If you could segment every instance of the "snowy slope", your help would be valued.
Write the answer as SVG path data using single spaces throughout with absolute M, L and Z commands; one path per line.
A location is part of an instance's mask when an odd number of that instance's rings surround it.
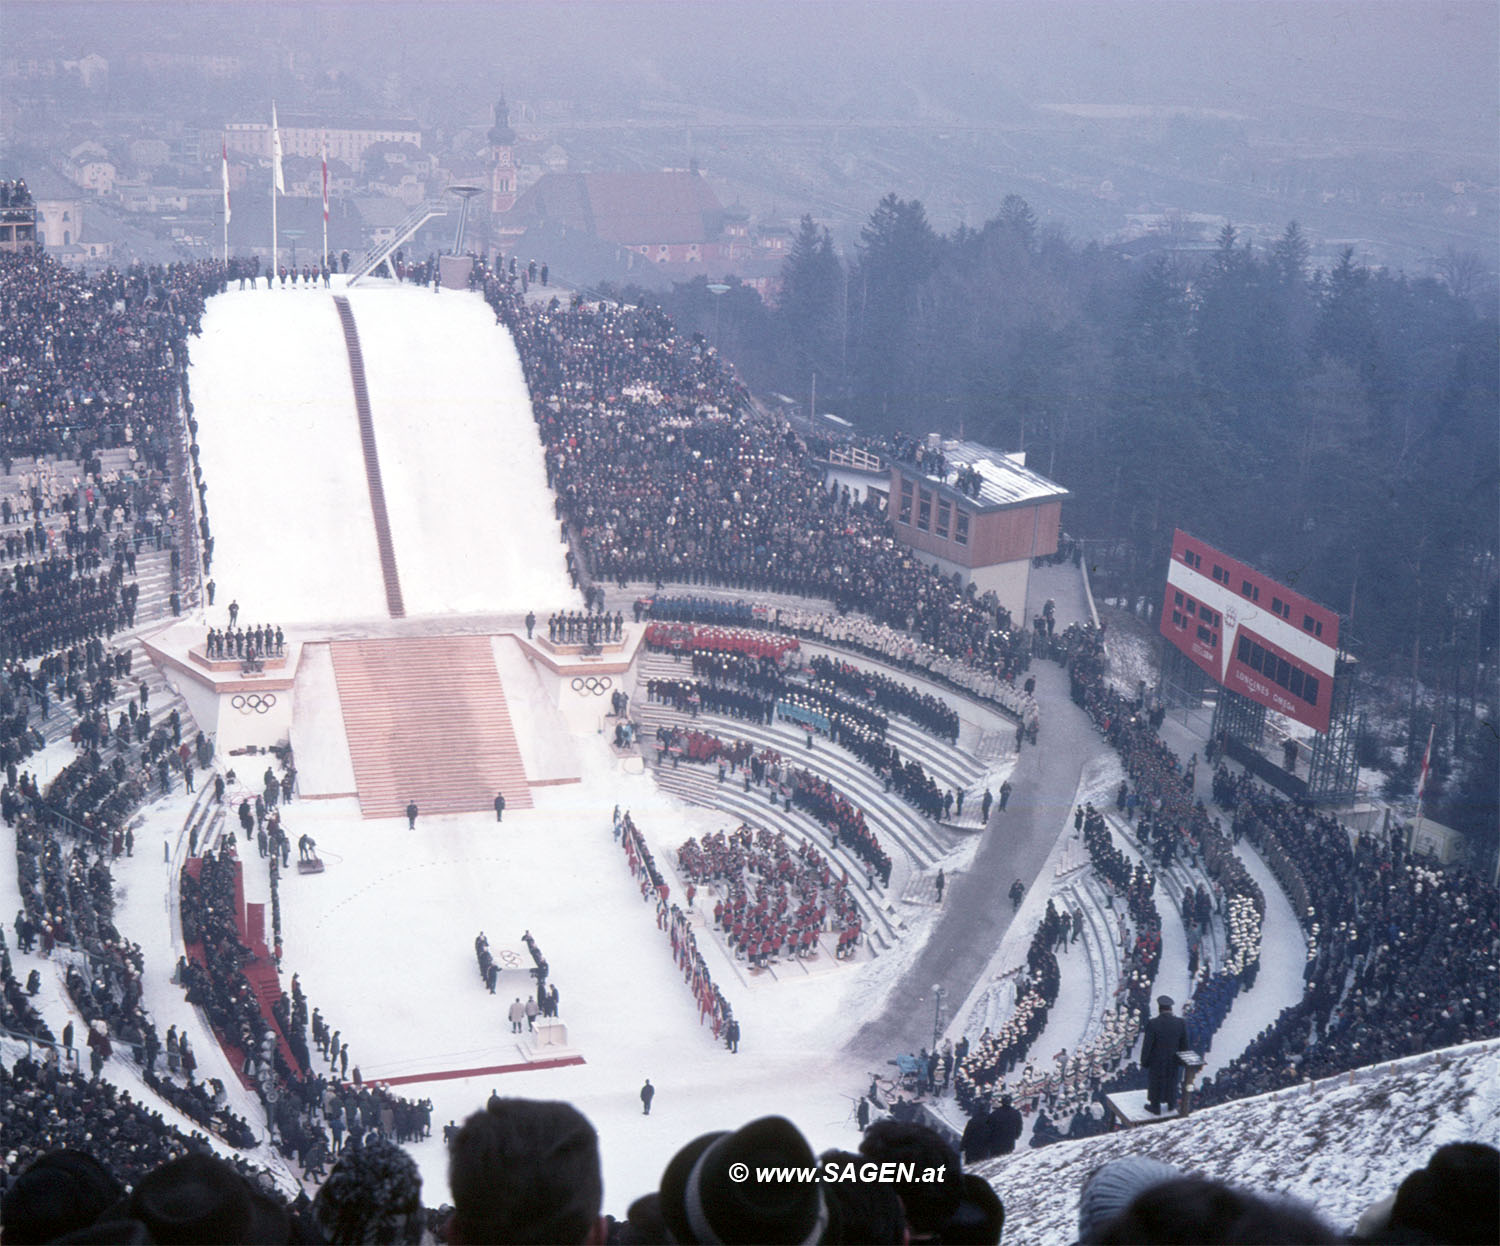
M 386 617 L 386 606 L 370 510 L 346 350 L 331 292 L 320 290 L 231 291 L 209 299 L 201 338 L 191 341 L 190 389 L 199 426 L 200 460 L 208 486 L 207 507 L 215 544 L 212 573 L 219 587 L 210 622 L 223 623 L 223 607 L 238 599 L 243 624 Z
M 1424 1165 L 1437 1146 L 1456 1141 L 1480 1141 L 1500 1146 L 1500 1041 L 1492 1040 L 1413 1057 L 1322 1082 L 1205 1110 L 1187 1119 L 1014 1154 L 978 1167 L 1000 1194 L 1007 1208 L 1006 1240 L 1057 1246 L 1076 1240 L 1078 1197 L 1083 1181 L 1099 1164 L 1131 1154 L 1147 1155 L 1180 1168 L 1259 1191 L 1287 1194 L 1310 1204 L 1336 1228 L 1349 1230 L 1366 1207 L 1393 1192 L 1407 1173 Z
M 517 353 L 510 338 L 478 293 L 447 291 L 438 296 L 416 286 L 375 283 L 358 287 L 348 295 L 360 336 L 398 567 L 408 614 L 548 612 L 578 603 L 567 577 L 543 463 L 543 454 Z
M 408 615 L 540 613 L 579 603 L 566 575 L 541 449 L 515 347 L 479 296 L 378 283 L 349 293 L 359 334 L 398 569 Z M 230 291 L 209 300 L 202 337 L 192 343 L 190 376 L 213 536 L 218 610 L 237 598 L 243 623 L 384 619 L 386 609 L 344 338 L 332 298 L 336 290 Z

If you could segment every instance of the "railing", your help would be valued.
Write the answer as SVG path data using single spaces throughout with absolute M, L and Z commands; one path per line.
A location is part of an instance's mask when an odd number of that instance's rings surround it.
M 427 221 L 433 217 L 446 215 L 448 209 L 437 201 L 424 201 L 396 226 L 390 238 L 385 242 L 372 247 L 350 273 L 348 282 L 351 286 L 372 273 L 385 262 Z

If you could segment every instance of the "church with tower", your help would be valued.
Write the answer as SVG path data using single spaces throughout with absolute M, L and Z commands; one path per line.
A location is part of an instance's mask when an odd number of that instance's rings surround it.
M 490 212 L 497 217 L 507 212 L 515 205 L 517 197 L 517 173 L 514 154 L 516 134 L 509 124 L 507 103 L 503 95 L 494 107 L 494 124 L 488 132 L 492 160 Z

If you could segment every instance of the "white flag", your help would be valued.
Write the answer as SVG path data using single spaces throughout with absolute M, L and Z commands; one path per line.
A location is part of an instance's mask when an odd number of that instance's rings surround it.
M 226 227 L 231 219 L 230 198 L 230 188 L 229 171 L 227 159 L 227 143 L 221 141 L 222 171 L 222 180 L 224 207 L 224 218 Z
M 274 177 L 274 184 L 276 191 L 285 194 L 285 189 L 282 159 L 282 148 L 277 121 L 275 105 L 273 103 L 272 153 Z

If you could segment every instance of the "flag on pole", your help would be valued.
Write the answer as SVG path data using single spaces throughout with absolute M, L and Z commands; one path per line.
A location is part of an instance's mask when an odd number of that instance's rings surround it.
M 322 205 L 323 219 L 325 226 L 329 219 L 329 192 L 327 152 L 325 139 L 322 149 Z
M 1432 747 L 1435 730 L 1435 723 L 1430 725 L 1428 741 L 1422 762 L 1417 790 L 1417 799 L 1420 809 L 1428 779 L 1430 771 Z
M 222 178 L 224 216 L 226 227 L 231 218 L 230 195 L 230 185 L 229 170 L 227 158 L 227 142 L 221 140 Z
M 285 189 L 282 158 L 282 148 L 276 114 L 276 108 L 273 101 L 272 153 L 275 190 L 285 195 Z

